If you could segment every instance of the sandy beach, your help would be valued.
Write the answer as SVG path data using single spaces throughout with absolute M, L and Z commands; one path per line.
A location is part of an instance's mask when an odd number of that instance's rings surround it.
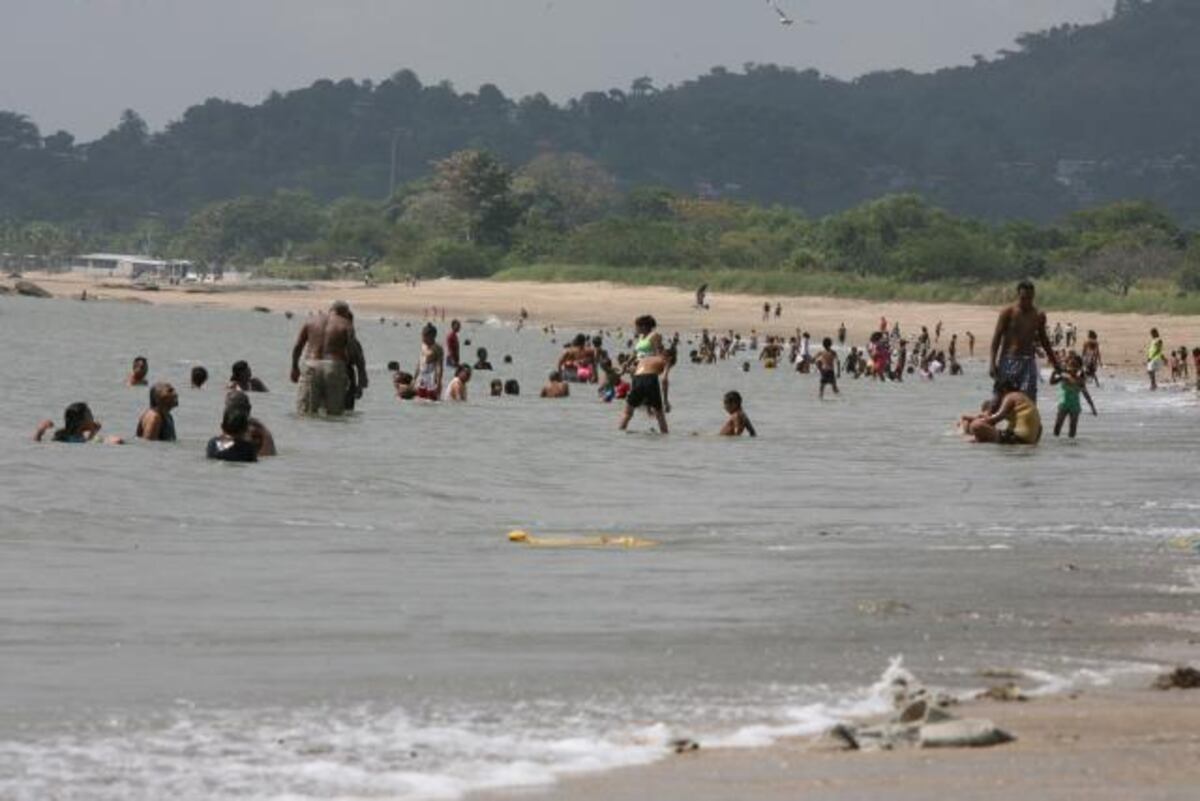
M 592 328 L 626 326 L 639 314 L 652 313 L 665 331 L 734 330 L 745 333 L 751 330 L 789 335 L 802 328 L 817 338 L 833 334 L 844 321 L 853 342 L 862 342 L 878 326 L 881 316 L 900 323 L 905 334 L 913 337 L 923 324 L 932 329 L 939 320 L 944 324 L 943 345 L 952 333 L 960 333 L 959 358 L 968 356 L 965 331 L 976 335 L 975 357 L 985 357 L 998 310 L 987 306 L 882 302 L 829 298 L 710 294 L 710 310 L 696 310 L 691 293 L 671 288 L 621 286 L 608 283 L 570 284 L 443 279 L 423 282 L 415 288 L 393 283 L 368 287 L 359 282 L 312 282 L 308 290 L 251 288 L 206 292 L 197 287 L 166 287 L 153 292 L 73 273 L 54 274 L 29 273 L 27 277 L 59 297 L 78 298 L 85 289 L 92 300 L 128 300 L 133 298 L 152 303 L 301 312 L 324 307 L 334 298 L 346 299 L 359 313 L 420 318 L 429 307 L 445 308 L 449 317 L 515 320 L 522 308 L 529 310 L 532 325 Z M 1168 348 L 1200 345 L 1200 318 L 1083 312 L 1054 312 L 1049 321 L 1077 324 L 1081 339 L 1090 328 L 1098 331 L 1107 368 L 1124 370 L 1141 369 L 1151 326 L 1159 327 Z M 762 321 L 762 307 L 765 302 L 784 304 L 782 318 Z
M 909 750 L 886 752 L 829 752 L 815 748 L 812 740 L 791 740 L 760 750 L 716 749 L 675 756 L 650 766 L 570 779 L 547 791 L 507 792 L 475 797 L 492 800 L 522 798 L 580 801 L 636 801 L 640 799 L 715 801 L 750 799 L 757 801 L 928 801 L 936 798 L 981 801 L 1193 801 L 1200 792 L 1200 694 L 1146 690 L 1083 694 L 1018 703 L 973 702 L 955 708 L 956 715 L 987 718 L 1018 737 L 1017 742 L 983 749 Z

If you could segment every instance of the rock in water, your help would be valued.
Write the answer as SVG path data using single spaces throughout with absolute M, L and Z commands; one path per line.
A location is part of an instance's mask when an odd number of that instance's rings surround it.
M 19 280 L 14 283 L 14 288 L 17 293 L 23 296 L 41 298 L 52 298 L 52 294 L 34 283 L 26 280 Z
M 1183 689 L 1200 689 L 1200 670 L 1190 667 L 1178 667 L 1170 673 L 1158 677 L 1154 682 L 1154 688 L 1160 690 Z
M 983 747 L 1006 743 L 1015 740 L 1013 736 L 995 726 L 992 721 L 983 719 L 967 719 L 928 724 L 920 728 L 919 745 L 924 748 L 969 747 Z

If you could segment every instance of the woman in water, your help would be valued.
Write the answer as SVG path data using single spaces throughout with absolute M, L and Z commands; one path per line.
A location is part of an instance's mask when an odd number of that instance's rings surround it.
M 65 408 L 63 427 L 54 431 L 51 441 L 72 444 L 95 442 L 104 442 L 108 444 L 123 444 L 121 437 L 99 437 L 101 423 L 95 419 L 88 405 L 82 402 L 76 402 Z M 44 440 L 45 434 L 55 428 L 52 420 L 44 420 L 35 431 L 34 440 L 40 442 Z

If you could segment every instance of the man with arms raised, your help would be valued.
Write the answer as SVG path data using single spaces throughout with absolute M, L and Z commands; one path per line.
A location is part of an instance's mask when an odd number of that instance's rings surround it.
M 1023 281 L 1017 286 L 1018 300 L 1014 305 L 1007 307 L 1000 312 L 990 350 L 990 376 L 997 381 L 1011 381 L 1015 388 L 1036 403 L 1039 378 L 1036 350 L 1040 344 L 1054 369 L 1061 369 L 1046 330 L 1046 315 L 1034 306 L 1035 289 L 1031 281 Z
M 317 415 L 323 410 L 327 416 L 339 416 L 344 414 L 346 395 L 349 384 L 349 356 L 355 336 L 352 314 L 345 301 L 335 301 L 327 312 L 322 312 L 309 319 L 301 329 L 293 349 L 291 379 L 293 383 L 299 383 L 297 410 L 302 415 Z M 305 354 L 305 363 L 302 371 L 300 363 L 301 354 Z

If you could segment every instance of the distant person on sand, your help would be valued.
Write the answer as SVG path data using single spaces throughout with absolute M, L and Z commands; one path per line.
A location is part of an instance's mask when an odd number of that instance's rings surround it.
M 1055 372 L 1050 379 L 1051 386 L 1057 384 L 1060 392 L 1054 431 L 1055 438 L 1060 435 L 1064 421 L 1070 419 L 1069 436 L 1073 440 L 1076 436 L 1078 421 L 1082 411 L 1080 396 L 1086 399 L 1093 415 L 1097 415 L 1096 407 L 1086 387 L 1086 378 L 1083 372 L 1083 361 L 1078 355 L 1073 352 L 1067 357 L 1067 368 L 1065 372 Z
M 232 365 L 231 375 L 227 389 L 237 389 L 243 392 L 268 392 L 267 386 L 259 379 L 254 377 L 247 361 L 239 360 Z
M 844 345 L 846 341 L 847 337 L 847 330 L 846 326 L 844 322 L 842 322 L 837 330 L 837 334 L 839 345 Z
M 1046 331 L 1046 316 L 1034 306 L 1035 288 L 1031 281 L 1023 281 L 1018 284 L 1018 299 L 1016 303 L 1002 310 L 999 315 L 990 350 L 990 376 L 999 382 L 1009 381 L 1036 404 L 1039 377 L 1037 358 L 1037 347 L 1041 346 L 1052 366 L 1057 370 L 1062 370 Z
M 706 300 L 708 286 L 707 282 L 701 285 L 696 291 L 695 296 L 695 307 L 702 309 L 709 309 Z
M 126 381 L 126 386 L 143 386 L 147 384 L 148 366 L 148 360 L 143 356 L 138 356 L 133 359 L 131 371 Z
M 1036 445 L 1040 439 L 1042 432 L 1041 418 L 1035 401 L 1022 391 L 1015 380 L 1003 377 L 997 385 L 997 394 L 1001 400 L 994 413 L 985 412 L 974 418 L 965 421 L 965 431 L 978 442 L 987 443 Z M 1009 427 L 1002 429 L 997 427 L 1002 423 L 1007 423 Z
M 568 397 L 570 393 L 569 385 L 560 371 L 556 370 L 549 374 L 547 382 L 543 387 L 540 394 L 541 398 L 555 399 Z
M 292 351 L 291 382 L 298 383 L 297 410 L 300 415 L 316 416 L 323 411 L 329 416 L 339 416 L 344 413 L 346 396 L 350 381 L 349 370 L 351 340 L 355 338 L 352 314 L 348 305 L 343 301 L 335 301 L 328 311 L 315 314 L 302 326 Z M 303 371 L 299 363 L 302 353 L 306 357 Z
M 447 401 L 462 402 L 468 401 L 467 392 L 467 386 L 470 380 L 472 371 L 470 367 L 466 365 L 460 365 L 457 369 L 454 377 L 448 386 L 446 395 Z
M 123 444 L 124 440 L 117 436 L 99 437 L 101 423 L 95 419 L 88 405 L 82 402 L 76 402 L 67 406 L 64 412 L 64 426 L 54 431 L 50 441 L 61 443 L 76 444 L 95 442 L 103 442 L 107 444 Z M 46 433 L 54 429 L 54 421 L 45 419 L 38 425 L 33 438 L 38 442 L 42 442 Z
M 441 396 L 443 377 L 444 350 L 437 342 L 437 328 L 431 323 L 427 323 L 422 330 L 420 355 L 416 371 L 416 396 L 421 399 L 437 401 Z
M 816 355 L 815 364 L 820 376 L 819 399 L 823 400 L 826 386 L 831 387 L 834 394 L 839 394 L 837 383 L 837 375 L 840 365 L 836 352 L 832 348 L 833 343 L 831 338 L 827 337 L 822 341 L 823 349 Z
M 1157 390 L 1157 373 L 1165 365 L 1164 345 L 1157 328 L 1152 328 L 1150 332 L 1151 341 L 1147 347 L 1147 360 L 1146 367 L 1150 382 L 1151 391 Z
M 723 408 L 729 416 L 720 430 L 719 435 L 724 436 L 738 437 L 747 432 L 752 438 L 756 436 L 756 430 L 743 408 L 743 399 L 738 391 L 730 391 L 725 394 L 723 400 Z
M 152 441 L 172 442 L 176 440 L 175 424 L 171 413 L 178 405 L 178 396 L 174 387 L 169 383 L 157 382 L 149 389 L 149 408 L 139 418 L 136 429 L 137 438 Z
M 197 365 L 191 369 L 191 385 L 193 389 L 202 389 L 208 378 L 208 372 L 205 367 Z
M 969 357 L 974 358 L 974 353 L 976 338 L 974 334 L 970 331 L 967 331 L 966 334 L 968 341 L 968 347 Z

